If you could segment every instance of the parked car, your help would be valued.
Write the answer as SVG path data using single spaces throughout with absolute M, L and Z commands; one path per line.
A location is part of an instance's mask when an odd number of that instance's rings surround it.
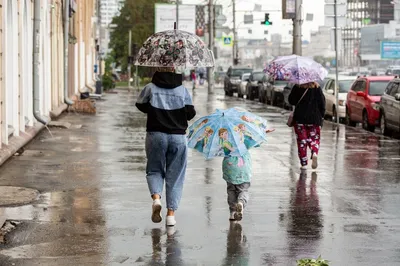
M 272 91 L 272 84 L 269 76 L 267 75 L 268 74 L 264 75 L 262 82 L 259 85 L 258 91 L 259 97 L 259 101 L 263 103 L 267 103 L 267 93 L 268 91 Z
M 400 79 L 395 77 L 388 85 L 384 93 L 381 98 L 380 103 L 380 130 L 383 135 L 390 135 L 393 131 L 400 132 Z
M 250 73 L 246 73 L 242 75 L 241 80 L 240 86 L 238 92 L 238 96 L 239 98 L 243 98 L 244 95 L 246 95 L 246 91 L 247 83 L 249 82 L 249 78 L 251 74 Z
M 287 86 L 288 82 L 286 81 L 281 81 L 275 80 L 272 84 L 272 88 L 268 98 L 268 92 L 267 94 L 267 98 L 269 101 L 271 105 L 276 106 L 283 105 L 284 101 L 284 97 L 283 92 L 285 86 Z
M 344 121 L 346 117 L 346 101 L 347 95 L 353 83 L 358 77 L 344 76 L 338 76 L 338 89 L 334 90 L 335 84 L 335 77 L 332 78 L 330 77 L 323 87 L 323 91 L 326 101 L 326 111 L 325 115 L 331 117 L 335 122 L 338 117 L 340 122 Z M 338 100 L 339 98 L 338 106 L 336 106 L 336 93 L 334 93 L 338 91 Z
M 229 96 L 233 96 L 233 93 L 238 91 L 241 81 L 241 76 L 246 73 L 250 73 L 252 72 L 252 68 L 246 67 L 241 67 L 235 66 L 233 67 L 229 67 L 224 80 L 224 87 L 225 95 Z
M 388 83 L 395 77 L 389 76 L 371 76 L 369 77 L 360 77 L 354 82 L 347 96 L 346 105 L 346 123 L 350 126 L 356 126 L 356 122 L 361 122 L 364 129 L 371 131 L 374 131 L 376 126 L 379 126 L 380 120 L 380 110 L 379 103 Z
M 266 74 L 262 71 L 264 70 L 256 70 L 258 71 L 253 71 L 250 76 L 246 88 L 246 93 L 247 99 L 253 100 L 259 96 L 259 87 L 262 82 L 265 75 Z

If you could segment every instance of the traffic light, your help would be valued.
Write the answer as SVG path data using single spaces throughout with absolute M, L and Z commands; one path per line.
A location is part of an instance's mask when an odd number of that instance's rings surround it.
M 273 24 L 272 23 L 269 19 L 269 13 L 265 13 L 265 20 L 260 23 L 263 25 L 269 26 Z

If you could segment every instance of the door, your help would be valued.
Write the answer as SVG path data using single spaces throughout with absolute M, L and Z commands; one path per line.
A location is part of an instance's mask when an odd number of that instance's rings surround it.
M 352 88 L 349 91 L 347 98 L 347 102 L 348 110 L 350 117 L 351 120 L 354 120 L 354 114 L 356 110 L 356 106 L 355 108 L 356 102 L 356 94 L 359 89 L 360 89 L 361 83 L 363 81 L 357 81 L 353 84 Z
M 359 81 L 357 85 L 357 89 L 355 97 L 355 101 L 353 101 L 353 108 L 352 112 L 353 120 L 356 121 L 360 122 L 362 121 L 363 109 L 366 103 L 366 101 L 365 97 L 367 94 L 367 85 L 366 81 L 362 80 L 363 81 Z M 363 93 L 363 95 L 356 95 L 361 92 Z
M 400 102 L 395 99 L 395 95 L 400 92 L 399 85 L 399 83 L 395 82 L 397 83 L 393 83 L 388 94 L 383 97 L 382 98 L 382 103 L 384 103 L 386 114 L 386 118 L 387 124 L 391 127 L 393 127 L 398 128 L 400 119 Z M 383 102 L 383 98 L 384 100 L 386 102 Z
M 333 114 L 333 108 L 335 97 L 332 93 L 334 90 L 335 81 L 331 79 L 325 84 L 323 92 L 325 96 L 326 102 L 326 114 L 330 115 L 331 117 Z

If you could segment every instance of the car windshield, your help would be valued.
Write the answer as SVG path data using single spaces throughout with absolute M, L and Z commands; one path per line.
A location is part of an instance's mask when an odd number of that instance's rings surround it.
M 261 81 L 263 79 L 264 75 L 264 73 L 262 72 L 257 72 L 252 74 L 252 79 L 255 81 Z
M 249 78 L 250 74 L 246 74 L 242 75 L 242 80 L 250 79 Z
M 252 71 L 252 69 L 233 69 L 232 72 L 231 76 L 241 76 L 245 73 L 251 73 Z
M 349 92 L 350 88 L 354 81 L 355 80 L 339 80 L 339 93 L 345 93 Z
M 287 81 L 283 81 L 275 80 L 274 85 L 277 86 L 286 86 L 288 82 Z
M 384 92 L 386 88 L 389 81 L 371 81 L 369 87 L 369 95 L 374 96 L 379 96 L 383 95 Z

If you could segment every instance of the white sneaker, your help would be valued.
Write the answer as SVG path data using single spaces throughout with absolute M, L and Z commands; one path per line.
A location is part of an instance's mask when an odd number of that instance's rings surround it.
M 312 162 L 312 169 L 316 169 L 318 166 L 318 155 L 314 154 L 313 153 Z
M 303 171 L 307 170 L 307 166 L 302 166 L 299 168 Z
M 166 216 L 166 225 L 169 226 L 175 226 L 176 224 L 175 216 Z
M 154 200 L 153 201 L 152 209 L 152 213 L 151 220 L 155 223 L 160 223 L 162 221 L 161 212 L 162 207 L 160 199 L 156 199 Z
M 242 220 L 243 216 L 243 203 L 239 201 L 236 205 L 236 211 L 234 215 L 235 220 L 240 221 Z
M 235 213 L 237 212 L 231 212 L 230 215 L 229 220 L 232 221 L 236 220 L 235 217 Z

